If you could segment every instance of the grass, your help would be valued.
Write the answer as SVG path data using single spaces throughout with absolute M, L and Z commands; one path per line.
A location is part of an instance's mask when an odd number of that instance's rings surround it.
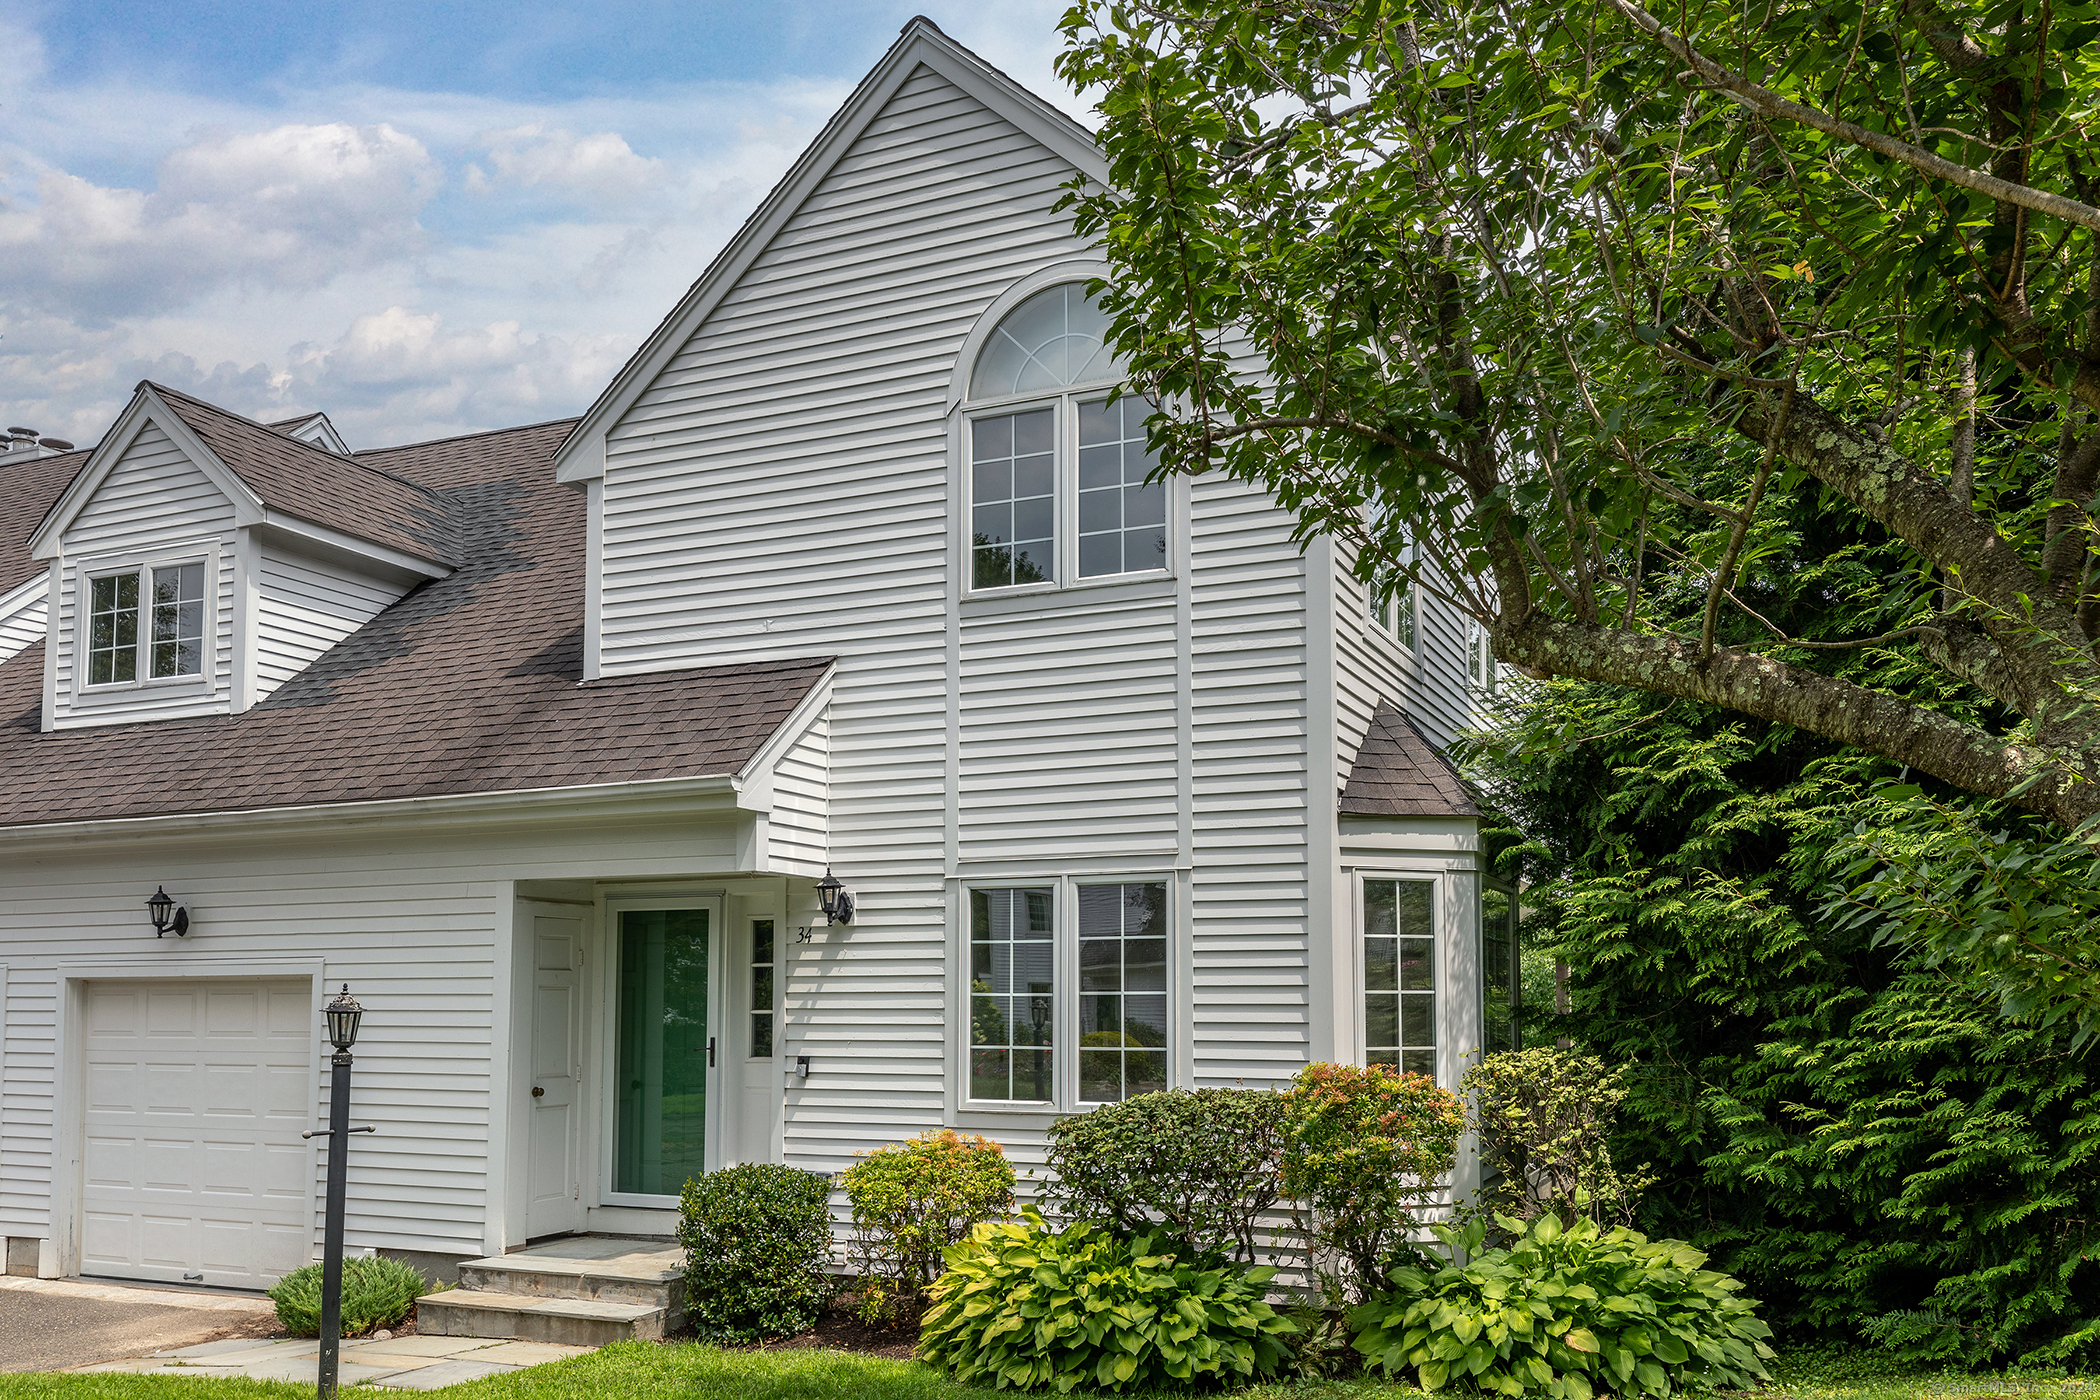
M 628 1342 L 582 1357 L 454 1386 L 442 1392 L 448 1400 L 985 1400 L 991 1393 L 946 1379 L 923 1365 L 825 1350 L 758 1352 L 724 1351 L 701 1345 Z M 1981 1400 L 1987 1397 L 2100 1400 L 2100 1378 L 1920 1371 L 1867 1352 L 1800 1351 L 1781 1356 L 1772 1388 L 1756 1393 L 1755 1400 Z M 151 1375 L 0 1374 L 0 1400 L 310 1400 L 313 1388 L 293 1383 Z M 1361 1380 L 1286 1382 L 1231 1391 L 1232 1400 L 1395 1400 L 1420 1394 L 1410 1386 Z M 1118 1400 L 1168 1400 L 1164 1393 Z

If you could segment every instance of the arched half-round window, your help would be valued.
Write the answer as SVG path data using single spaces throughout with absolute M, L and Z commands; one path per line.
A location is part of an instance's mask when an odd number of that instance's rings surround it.
M 1052 587 L 1064 582 L 1160 571 L 1168 566 L 1166 494 L 1163 484 L 1145 484 L 1155 462 L 1144 441 L 1148 402 L 1133 395 L 1108 402 L 1119 374 L 1106 341 L 1108 318 L 1075 281 L 1035 292 L 1008 311 L 983 343 L 971 372 L 967 421 L 971 590 Z

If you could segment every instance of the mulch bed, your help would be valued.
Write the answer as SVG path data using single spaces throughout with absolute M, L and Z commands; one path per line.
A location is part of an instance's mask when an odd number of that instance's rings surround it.
M 726 1349 L 752 1351 L 830 1349 L 895 1360 L 911 1360 L 917 1343 L 917 1326 L 886 1327 L 872 1326 L 862 1321 L 849 1302 L 849 1306 L 828 1308 L 814 1329 L 788 1338 L 731 1347 Z M 689 1330 L 681 1336 L 665 1340 L 682 1342 L 693 1340 Z

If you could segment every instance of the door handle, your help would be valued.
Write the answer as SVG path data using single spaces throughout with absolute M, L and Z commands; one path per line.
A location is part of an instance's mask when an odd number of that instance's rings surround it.
M 531 1096 L 536 1099 L 543 1097 L 545 1093 L 545 1089 L 540 1086 L 534 1086 L 531 1091 Z
M 716 1037 L 710 1036 L 707 1048 L 708 1060 L 708 1067 L 713 1068 L 716 1064 Z

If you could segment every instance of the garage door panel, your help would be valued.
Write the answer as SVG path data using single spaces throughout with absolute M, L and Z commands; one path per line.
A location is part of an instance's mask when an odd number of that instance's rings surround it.
M 215 979 L 181 984 L 90 984 L 86 991 L 88 1110 L 84 1159 L 83 1272 L 173 1281 L 202 1274 L 209 1284 L 262 1288 L 304 1262 L 309 1251 L 313 1205 L 311 1150 L 299 1137 L 312 1111 L 314 1016 L 306 983 Z

